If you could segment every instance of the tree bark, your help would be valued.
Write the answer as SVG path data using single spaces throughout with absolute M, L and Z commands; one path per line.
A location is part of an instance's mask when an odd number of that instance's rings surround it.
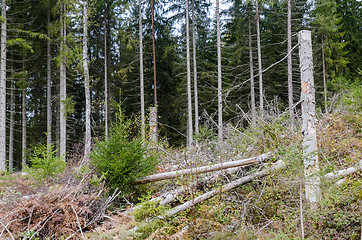
M 104 99 L 105 117 L 105 136 L 107 139 L 108 135 L 108 72 L 107 53 L 107 33 L 106 18 L 105 16 L 104 33 Z
M 157 108 L 158 108 L 157 104 L 157 87 L 156 68 L 156 57 L 155 40 L 155 36 L 154 17 L 154 0 L 151 0 L 152 18 L 152 38 L 153 56 L 153 61 L 154 79 L 154 98 L 154 102 L 156 121 L 156 141 L 157 143 L 158 133 L 158 125 L 157 121 L 158 117 Z
M 258 1 L 260 0 L 256 0 L 256 21 L 257 39 L 258 58 L 258 66 L 259 82 L 260 108 L 260 113 L 262 118 L 264 113 L 263 100 L 264 96 L 263 95 L 263 84 L 262 71 L 263 73 L 262 66 L 261 51 L 260 32 L 260 30 L 259 21 L 260 17 Z
M 302 111 L 302 121 L 303 119 L 302 132 L 304 137 L 303 142 L 304 168 L 305 182 L 305 189 L 306 197 L 310 202 L 315 203 L 319 201 L 320 195 L 320 181 L 319 172 L 318 155 L 316 154 L 317 148 L 316 120 L 315 101 L 315 94 L 313 70 L 312 44 L 311 39 L 311 32 L 306 30 L 300 31 L 298 36 L 299 44 L 299 53 L 301 77 L 301 89 Z
M 62 0 L 61 2 L 60 19 L 61 35 L 60 52 L 61 56 L 60 61 L 60 124 L 59 122 L 60 128 L 60 156 L 65 162 L 66 152 L 66 97 L 67 99 L 66 90 L 66 54 L 66 22 L 64 18 L 65 18 L 65 1 L 67 0 Z
M 322 32 L 321 36 L 322 46 L 322 63 L 323 75 L 323 79 L 324 95 L 324 101 L 325 109 L 325 113 L 328 114 L 327 98 L 327 94 L 326 77 L 326 73 L 325 60 L 324 43 L 324 37 Z
M 83 63 L 84 79 L 85 91 L 86 105 L 86 109 L 85 138 L 84 158 L 87 162 L 89 159 L 89 157 L 91 145 L 91 117 L 90 119 L 91 111 L 90 90 L 89 68 L 88 67 L 88 0 L 84 0 L 83 19 Z
M 27 131 L 26 124 L 26 85 L 24 84 L 22 91 L 22 168 L 23 172 L 26 166 L 27 158 L 26 160 L 26 155 L 27 137 L 26 139 L 27 135 L 26 129 Z M 25 58 L 23 55 L 23 65 L 22 69 L 25 74 Z
M 145 139 L 145 110 L 144 91 L 144 80 L 143 61 L 143 35 L 142 30 L 143 32 L 142 21 L 142 2 L 143 1 L 139 0 L 139 37 L 140 65 L 140 90 L 141 110 L 141 130 L 142 138 Z
M 149 122 L 150 126 L 150 141 L 156 143 L 157 141 L 157 109 L 156 107 L 151 107 L 150 110 L 150 118 Z
M 223 112 L 222 105 L 222 82 L 221 61 L 221 40 L 220 25 L 219 4 L 219 0 L 216 0 L 216 17 L 217 37 L 217 59 L 218 79 L 218 143 L 219 147 L 221 147 L 223 140 L 223 131 L 222 110 Z
M 11 81 L 10 90 L 10 113 L 9 140 L 9 172 L 13 172 L 14 166 L 14 160 L 13 156 L 14 150 L 14 114 L 15 110 L 14 97 L 14 87 L 15 87 L 13 78 L 11 78 L 10 81 Z M 13 60 L 11 56 L 11 58 L 11 73 L 12 77 L 14 73 Z
M 52 111 L 51 96 L 52 98 L 51 89 L 51 84 L 52 86 L 51 77 L 51 44 L 50 39 L 48 39 L 47 42 L 47 144 L 48 148 L 51 144 L 52 140 Z M 50 8 L 48 8 L 47 15 L 47 25 L 48 29 L 47 30 L 47 34 L 48 38 L 50 38 Z
M 187 147 L 190 148 L 192 144 L 192 135 L 193 131 L 192 116 L 192 106 L 191 85 L 191 76 L 190 61 L 190 57 L 189 30 L 189 5 L 188 0 L 185 0 L 186 14 L 186 57 L 187 77 L 187 103 L 188 101 L 187 109 L 188 113 L 187 128 Z
M 7 28 L 6 11 L 6 1 L 2 0 L 1 5 L 1 14 L 2 18 L 1 25 L 1 47 L 0 80 L 0 171 L 6 171 L 6 51 L 7 31 L 6 26 Z
M 271 154 L 272 153 L 266 153 L 268 154 L 263 154 L 257 157 L 248 158 L 246 159 L 236 160 L 224 163 L 223 163 L 207 166 L 198 167 L 194 168 L 175 171 L 157 174 L 145 177 L 135 181 L 136 184 L 141 184 L 169 179 L 178 177 L 186 175 L 191 175 L 209 172 L 225 169 L 243 166 L 247 165 L 256 164 L 265 161 L 265 160 L 270 158 Z M 236 159 L 238 158 L 237 156 Z
M 236 180 L 229 183 L 220 187 L 188 201 L 170 210 L 165 213 L 166 216 L 172 216 L 178 213 L 187 209 L 215 196 L 220 194 L 231 190 L 239 186 L 249 182 L 257 178 L 263 177 L 269 174 L 270 172 L 284 168 L 285 164 L 282 160 L 279 160 L 278 162 L 274 164 L 271 168 L 263 170 Z
M 196 19 L 194 5 L 194 0 L 192 0 L 192 25 L 193 45 L 193 67 L 194 87 L 194 101 L 195 121 L 195 133 L 198 134 L 199 134 L 199 128 L 198 101 L 198 95 L 197 72 L 196 49 L 196 40 L 195 17 Z
M 252 121 L 252 125 L 255 126 L 256 124 L 256 113 L 255 96 L 254 77 L 253 55 L 252 42 L 251 24 L 250 13 L 251 9 L 251 5 L 249 2 L 248 13 L 248 21 L 249 39 L 249 61 L 250 75 L 251 95 L 251 107 Z
M 287 61 L 288 69 L 288 99 L 289 105 L 290 119 L 293 119 L 294 117 L 293 100 L 293 95 L 292 76 L 292 54 L 289 54 L 288 57 Z M 292 31 L 291 26 L 292 28 L 291 21 L 292 16 L 291 13 L 291 0 L 288 0 L 288 8 L 287 27 L 287 53 L 289 53 L 291 51 L 292 47 Z

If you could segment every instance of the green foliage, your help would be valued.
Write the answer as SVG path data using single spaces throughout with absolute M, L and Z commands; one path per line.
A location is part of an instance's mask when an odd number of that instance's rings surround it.
M 95 147 L 91 154 L 91 161 L 99 174 L 105 176 L 106 183 L 112 190 L 118 188 L 125 193 L 130 193 L 135 190 L 134 181 L 139 178 L 153 172 L 157 163 L 156 159 L 157 155 L 147 151 L 147 146 L 140 136 L 132 137 L 131 136 L 130 128 L 133 120 L 124 118 L 121 114 L 118 121 L 112 125 L 108 138 L 97 142 Z
M 56 156 L 57 150 L 54 150 L 53 144 L 49 145 L 43 144 L 35 146 L 29 159 L 30 163 L 30 169 L 29 167 L 25 170 L 28 172 L 36 179 L 40 181 L 45 180 L 50 180 L 50 178 L 55 177 L 59 175 L 65 170 L 66 164 L 61 158 Z

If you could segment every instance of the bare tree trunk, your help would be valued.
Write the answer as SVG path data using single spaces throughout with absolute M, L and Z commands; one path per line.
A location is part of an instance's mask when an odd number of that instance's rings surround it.
M 263 100 L 264 96 L 263 95 L 263 84 L 262 71 L 263 73 L 262 67 L 261 50 L 260 33 L 260 29 L 259 22 L 260 16 L 258 2 L 260 0 L 256 0 L 256 21 L 257 39 L 258 58 L 258 66 L 259 82 L 259 86 L 260 104 L 260 111 L 261 117 L 262 117 L 264 113 Z
M 311 39 L 311 32 L 306 30 L 300 31 L 298 36 L 300 48 L 299 53 L 301 77 L 301 89 L 302 111 L 302 118 L 303 120 L 302 131 L 304 138 L 303 142 L 304 160 L 304 164 L 305 168 L 304 172 L 305 178 L 305 185 L 306 197 L 310 202 L 314 203 L 318 202 L 320 195 L 320 185 L 319 168 L 317 150 L 316 120 L 315 101 L 315 94 L 313 70 L 312 44 Z
M 155 36 L 154 17 L 154 0 L 151 0 L 152 16 L 152 37 L 153 55 L 153 61 L 154 79 L 154 101 L 155 108 L 156 124 L 156 140 L 157 142 L 158 134 L 158 124 L 157 122 L 158 118 L 157 107 L 158 109 L 157 103 L 158 105 L 157 98 L 157 88 L 156 69 L 156 57 L 155 40 Z
M 156 143 L 157 141 L 157 108 L 155 107 L 151 107 L 150 110 L 149 125 L 150 123 L 150 141 Z
M 255 96 L 254 77 L 253 55 L 252 42 L 251 24 L 250 13 L 251 9 L 250 11 L 251 4 L 249 4 L 248 11 L 248 20 L 249 40 L 249 61 L 250 75 L 251 95 L 251 105 L 252 121 L 252 125 L 255 126 L 256 124 L 256 113 Z
M 1 14 L 2 18 L 1 25 L 1 52 L 0 75 L 0 171 L 6 171 L 6 51 L 7 31 L 6 26 L 7 28 L 6 11 L 6 1 L 2 0 L 1 5 Z
M 107 31 L 106 20 L 105 18 L 104 33 L 104 99 L 105 117 L 105 136 L 107 139 L 108 135 L 108 72 L 107 53 Z
M 22 91 L 22 170 L 24 170 L 26 166 L 27 159 L 26 158 L 26 151 L 27 141 L 26 136 L 27 138 L 26 127 L 26 87 L 24 84 Z M 22 69 L 25 74 L 25 59 L 23 55 L 23 65 Z
M 288 96 L 289 106 L 290 118 L 293 119 L 294 117 L 293 100 L 293 96 L 292 77 L 292 54 L 289 54 L 288 57 L 287 61 L 288 69 Z M 291 11 L 291 0 L 288 0 L 288 9 L 287 28 L 287 53 L 289 53 L 291 51 L 292 47 L 292 43 L 291 16 L 292 18 Z
M 142 23 L 142 2 L 143 1 L 139 0 L 139 41 L 140 61 L 140 89 L 141 109 L 141 130 L 142 138 L 145 139 L 145 110 L 144 91 L 144 80 L 143 61 L 143 37 L 142 28 L 143 30 Z
M 221 39 L 220 26 L 219 5 L 219 0 L 216 0 L 216 17 L 217 37 L 217 57 L 218 77 L 218 144 L 220 148 L 223 141 L 223 128 L 222 123 L 223 125 L 222 116 L 222 82 L 221 61 Z
M 13 151 L 14 153 L 14 113 L 15 109 L 14 98 L 14 87 L 15 87 L 13 78 L 11 78 L 10 81 L 11 81 L 10 90 L 10 113 L 9 140 L 9 172 L 13 172 L 14 164 Z M 13 60 L 11 56 L 11 73 L 12 77 L 14 73 L 13 63 Z
M 91 145 L 91 121 L 90 117 L 91 113 L 90 89 L 89 69 L 88 66 L 88 0 L 84 0 L 83 19 L 83 60 L 84 82 L 85 88 L 86 110 L 86 119 L 85 128 L 86 126 L 85 135 L 85 139 L 84 158 L 87 162 L 89 159 L 89 157 Z
M 327 98 L 327 94 L 326 77 L 326 73 L 325 60 L 324 43 L 324 37 L 322 32 L 321 36 L 322 46 L 322 62 L 323 74 L 323 78 L 324 94 L 324 101 L 325 109 L 325 113 L 328 114 Z
M 189 30 L 189 5 L 188 0 L 185 1 L 186 13 L 186 52 L 187 80 L 187 95 L 188 103 L 187 108 L 188 112 L 187 129 L 187 147 L 190 148 L 192 143 L 193 124 L 192 123 L 192 106 L 191 85 L 191 76 L 190 61 L 190 57 Z
M 47 42 L 47 146 L 49 147 L 52 141 L 52 109 L 51 98 L 52 96 L 51 91 L 51 87 L 52 83 L 51 80 L 51 42 L 48 38 Z M 50 8 L 48 8 L 47 17 L 47 28 L 48 26 L 47 33 L 49 39 L 51 37 L 50 36 Z
M 61 14 L 60 12 L 61 33 L 60 54 L 61 54 L 60 67 L 60 154 L 61 158 L 65 161 L 66 153 L 66 110 L 65 102 L 67 97 L 66 94 L 66 56 L 66 22 L 64 18 L 65 18 L 65 1 L 67 0 L 62 0 L 61 3 Z
M 193 44 L 193 67 L 194 87 L 194 101 L 195 121 L 195 133 L 198 134 L 199 132 L 199 127 L 198 102 L 198 98 L 197 79 L 197 71 L 196 52 L 196 37 L 195 20 L 196 16 L 195 15 L 194 4 L 194 0 L 192 0 L 192 24 Z

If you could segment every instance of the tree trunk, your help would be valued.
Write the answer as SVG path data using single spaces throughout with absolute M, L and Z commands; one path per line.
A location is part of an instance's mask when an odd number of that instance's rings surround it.
M 66 56 L 66 22 L 64 18 L 65 18 L 65 0 L 61 1 L 60 19 L 61 35 L 60 52 L 61 56 L 60 61 L 60 124 L 60 155 L 61 157 L 65 162 L 66 152 L 66 105 L 65 107 L 66 102 L 65 102 L 67 97 L 66 94 Z
M 140 90 L 141 110 L 141 130 L 142 138 L 145 139 L 145 111 L 144 92 L 144 81 L 143 62 L 143 35 L 142 30 L 143 32 L 142 21 L 142 2 L 143 1 L 139 0 L 139 37 L 140 65 Z
M 188 169 L 174 171 L 147 176 L 141 179 L 135 181 L 135 183 L 140 184 L 141 184 L 158 181 L 174 178 L 186 175 L 191 175 L 209 172 L 225 169 L 243 166 L 247 165 L 256 164 L 265 161 L 265 160 L 270 158 L 271 154 L 267 153 L 268 154 L 263 154 L 257 157 L 247 158 L 248 159 L 235 160 L 228 162 L 216 164 L 215 165 L 205 166 Z M 238 158 L 237 156 L 236 159 Z
M 261 50 L 260 33 L 259 18 L 260 18 L 258 2 L 260 0 L 256 0 L 256 21 L 257 39 L 258 58 L 258 65 L 259 83 L 260 110 L 261 117 L 262 117 L 264 113 L 263 100 L 264 96 L 263 95 L 263 87 L 262 68 Z
M 289 106 L 290 118 L 293 119 L 294 117 L 293 100 L 293 96 L 292 77 L 292 54 L 289 54 L 288 57 L 287 61 L 288 69 L 288 96 Z M 291 51 L 292 47 L 292 43 L 291 16 L 291 0 L 288 0 L 288 8 L 287 27 L 287 53 L 289 53 Z
M 104 35 L 104 99 L 105 117 L 105 136 L 107 139 L 108 135 L 108 72 L 107 53 L 107 29 L 106 18 L 105 16 Z
M 310 202 L 315 203 L 319 200 L 320 194 L 320 181 L 319 172 L 318 155 L 316 154 L 317 148 L 316 122 L 315 99 L 315 94 L 313 70 L 312 46 L 311 37 L 311 32 L 306 30 L 300 31 L 298 36 L 300 49 L 299 51 L 301 78 L 301 89 L 302 111 L 302 121 L 303 119 L 302 132 L 304 137 L 303 142 L 304 161 L 305 189 L 306 197 Z
M 7 31 L 6 26 L 7 28 L 6 11 L 6 1 L 2 0 L 1 5 L 1 14 L 2 18 L 1 25 L 1 47 L 0 80 L 0 171 L 6 171 L 6 51 Z
M 216 0 L 216 17 L 217 37 L 217 58 L 218 78 L 218 144 L 220 148 L 223 141 L 223 129 L 222 122 L 223 124 L 222 117 L 222 83 L 221 62 L 221 39 L 220 26 L 219 5 L 219 0 Z
M 187 147 L 190 148 L 192 143 L 193 124 L 192 123 L 192 106 L 191 85 L 191 79 L 190 58 L 190 54 L 189 33 L 189 5 L 188 0 L 185 1 L 186 13 L 186 57 L 187 77 L 187 101 L 188 103 L 187 108 L 188 112 L 187 129 Z
M 89 159 L 89 157 L 91 145 L 91 118 L 90 120 L 91 112 L 90 90 L 89 68 L 88 67 L 88 0 L 84 0 L 83 22 L 83 61 L 84 81 L 85 89 L 86 109 L 85 138 L 84 158 L 87 162 Z
M 251 24 L 250 13 L 251 9 L 251 4 L 249 4 L 248 11 L 248 20 L 249 40 L 249 61 L 250 75 L 251 95 L 251 107 L 252 121 L 252 125 L 255 126 L 256 124 L 256 113 L 255 96 L 254 77 L 253 55 L 252 42 Z
M 26 136 L 27 138 L 26 127 L 26 87 L 24 84 L 22 91 L 22 168 L 23 172 L 26 166 L 27 159 L 26 158 L 26 151 L 27 141 Z M 23 55 L 23 68 L 22 70 L 25 74 L 25 59 Z
M 51 96 L 52 98 L 51 89 L 51 84 L 52 86 L 51 77 L 51 42 L 48 38 L 47 42 L 47 144 L 48 148 L 51 144 L 52 140 L 52 111 Z M 49 39 L 51 37 L 50 36 L 50 8 L 48 8 L 47 17 L 47 28 L 48 26 L 47 33 Z
M 14 80 L 12 76 L 10 80 L 11 81 L 10 88 L 10 113 L 9 140 L 9 172 L 13 172 L 14 166 L 14 160 L 13 156 L 14 148 L 14 114 L 15 110 L 14 97 L 14 89 L 15 85 L 14 84 Z M 13 61 L 12 56 L 11 58 L 11 76 L 15 75 L 14 74 Z
M 156 128 L 156 141 L 157 143 L 158 133 L 158 124 L 157 122 L 158 118 L 157 107 L 158 109 L 157 102 L 157 88 L 156 69 L 156 58 L 155 53 L 156 55 L 155 42 L 155 36 L 154 17 L 154 0 L 151 0 L 152 19 L 152 38 L 153 56 L 153 63 L 154 77 L 154 81 L 153 85 L 154 89 L 154 103 L 155 107 L 154 112 L 155 110 Z
M 196 38 L 195 19 L 194 0 L 192 0 L 192 24 L 193 44 L 193 67 L 194 87 L 194 101 L 195 121 L 195 133 L 198 134 L 199 132 L 199 125 L 198 104 L 198 100 L 197 77 L 197 71 L 196 52 Z
M 157 108 L 155 107 L 151 107 L 150 110 L 149 125 L 150 123 L 150 141 L 156 143 L 157 141 Z
M 322 62 L 323 74 L 323 78 L 324 94 L 324 101 L 325 109 L 325 113 L 328 114 L 327 98 L 327 94 L 326 77 L 326 73 L 325 60 L 324 43 L 324 37 L 322 32 L 321 36 L 322 46 Z

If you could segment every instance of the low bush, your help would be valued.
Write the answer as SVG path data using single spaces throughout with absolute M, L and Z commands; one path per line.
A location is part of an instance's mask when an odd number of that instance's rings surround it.
M 125 119 L 121 113 L 118 122 L 114 123 L 111 127 L 108 137 L 101 141 L 97 142 L 95 147 L 91 154 L 91 162 L 94 166 L 97 172 L 105 178 L 106 184 L 112 191 L 117 188 L 125 194 L 130 194 L 136 189 L 134 184 L 133 184 L 136 179 L 154 172 L 157 162 L 157 155 L 148 150 L 146 142 L 142 138 L 141 136 L 133 136 L 131 129 L 132 123 L 132 119 Z

